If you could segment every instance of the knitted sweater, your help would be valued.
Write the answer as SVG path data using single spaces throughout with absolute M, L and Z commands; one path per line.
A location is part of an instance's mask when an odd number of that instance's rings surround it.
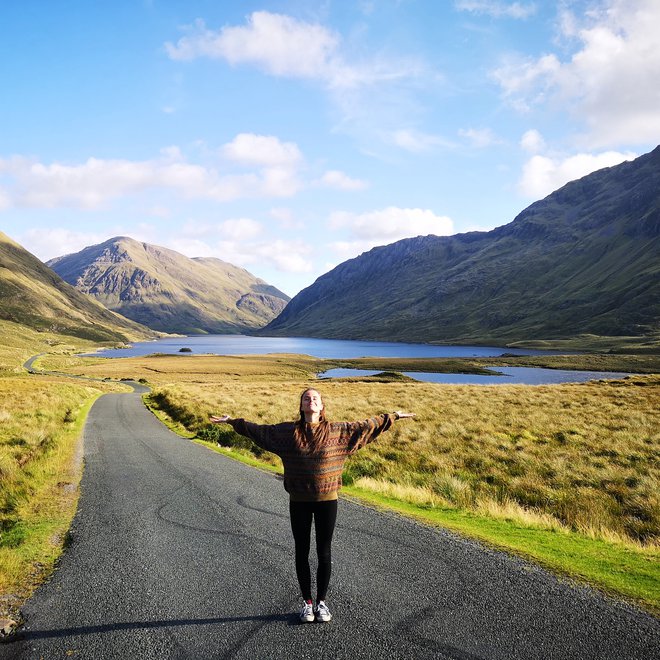
M 382 414 L 361 422 L 330 422 L 327 440 L 322 444 L 313 437 L 316 424 L 305 424 L 305 439 L 300 441 L 296 438 L 294 422 L 288 422 L 272 425 L 258 425 L 242 419 L 232 419 L 227 421 L 236 432 L 250 439 L 260 447 L 277 455 L 282 459 L 284 471 L 284 486 L 293 501 L 321 501 L 337 499 L 337 494 L 342 485 L 342 472 L 347 457 L 376 438 L 380 434 L 389 429 L 398 417 L 396 414 Z

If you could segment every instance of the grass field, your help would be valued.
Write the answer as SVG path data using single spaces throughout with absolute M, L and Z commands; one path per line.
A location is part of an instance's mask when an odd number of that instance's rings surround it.
M 660 612 L 660 517 L 658 460 L 660 456 L 660 376 L 641 375 L 625 380 L 549 386 L 464 386 L 369 378 L 318 383 L 333 419 L 361 419 L 375 412 L 402 409 L 417 412 L 416 420 L 400 420 L 392 431 L 351 459 L 344 474 L 348 492 L 445 526 L 535 559 L 543 564 L 643 604 L 652 611 Z M 279 459 L 258 450 L 225 426 L 212 426 L 207 423 L 209 413 L 225 413 L 268 424 L 294 418 L 301 389 L 314 381 L 316 373 L 332 366 L 346 366 L 346 361 L 325 361 L 305 356 L 160 356 L 116 359 L 76 358 L 63 354 L 41 359 L 40 368 L 64 370 L 96 377 L 144 379 L 154 387 L 149 404 L 167 416 L 178 429 L 209 442 L 211 447 L 278 469 Z M 367 368 L 413 370 L 409 361 L 382 360 L 359 365 Z M 657 356 L 623 356 L 641 372 L 652 370 Z M 441 359 L 434 365 L 424 365 L 424 371 L 448 366 Z M 604 369 L 621 369 L 608 360 L 599 359 Z M 599 356 L 583 358 L 593 365 Z M 475 362 L 470 368 L 484 368 Z
M 82 465 L 80 453 L 82 426 L 88 410 L 98 396 L 107 391 L 129 390 L 116 384 L 96 383 L 92 384 L 63 377 L 43 376 L 27 376 L 21 366 L 30 356 L 50 351 L 66 354 L 85 348 L 93 348 L 95 344 L 65 336 L 35 331 L 8 321 L 0 321 L 0 616 L 18 617 L 18 607 L 37 584 L 49 574 L 64 545 L 67 531 L 75 511 Z
M 658 499 L 660 442 L 660 377 L 640 374 L 626 380 L 545 386 L 466 386 L 367 379 L 328 381 L 316 384 L 327 399 L 331 419 L 360 419 L 376 411 L 405 409 L 417 412 L 417 419 L 399 421 L 393 430 L 351 459 L 345 472 L 346 492 L 459 531 L 531 558 L 544 565 L 645 605 L 653 612 L 660 612 L 660 504 Z M 147 377 L 155 386 L 148 402 L 182 433 L 202 439 L 209 446 L 238 458 L 278 469 L 279 459 L 258 449 L 225 426 L 208 426 L 208 413 L 225 413 L 268 424 L 295 418 L 299 391 L 312 382 L 320 361 L 302 356 L 187 357 L 155 356 L 76 365 L 75 370 L 97 376 L 110 370 L 114 377 Z M 384 361 L 374 368 L 391 366 Z

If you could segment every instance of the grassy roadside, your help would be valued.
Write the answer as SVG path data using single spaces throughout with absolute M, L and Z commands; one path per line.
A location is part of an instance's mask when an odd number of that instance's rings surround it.
M 357 486 L 344 486 L 341 497 L 367 505 L 395 512 L 415 519 L 424 524 L 448 529 L 485 543 L 490 546 L 535 562 L 556 573 L 594 587 L 607 594 L 640 606 L 656 616 L 660 616 L 660 551 L 655 548 L 633 549 L 622 545 L 586 537 L 572 532 L 541 529 L 512 520 L 495 519 L 451 508 L 434 508 L 417 506 L 392 497 L 386 497 Z M 259 461 L 248 450 L 223 447 L 211 442 L 195 439 L 196 443 L 255 468 L 278 474 L 282 473 L 281 467 Z M 166 424 L 167 416 L 158 411 L 158 415 Z
M 388 495 L 387 482 L 361 477 L 352 480 L 350 467 L 347 481 L 354 481 L 343 489 L 343 494 L 368 504 L 389 509 L 431 525 L 444 527 L 492 546 L 534 561 L 557 573 L 591 585 L 611 595 L 636 603 L 657 616 L 660 612 L 660 550 L 657 544 L 644 544 L 624 542 L 614 534 L 595 536 L 578 532 L 541 515 L 532 515 L 529 509 L 526 514 L 515 508 L 497 507 L 471 509 L 444 502 L 439 497 L 422 503 L 410 501 L 410 489 L 389 488 L 397 497 Z M 181 389 L 174 398 L 178 406 L 164 411 L 162 404 L 168 402 L 158 398 L 151 399 L 152 410 L 176 431 L 185 430 L 186 438 L 194 436 L 195 419 L 200 420 L 202 413 L 191 409 L 191 399 L 199 402 L 202 390 L 198 388 L 184 396 Z M 259 468 L 281 473 L 279 462 L 270 455 L 255 456 L 247 443 L 236 442 L 237 446 L 220 446 L 214 441 L 203 441 L 198 437 L 195 441 L 229 457 Z M 247 396 L 237 393 L 235 384 L 231 387 L 233 399 L 246 403 L 258 389 L 253 385 L 247 388 Z M 337 384 L 337 388 L 350 386 L 349 398 L 355 398 L 355 384 Z M 225 444 L 233 443 L 228 432 L 219 440 Z M 222 396 L 207 394 L 207 399 L 225 399 L 224 392 Z M 336 406 L 338 397 L 336 390 L 331 398 Z M 393 451 L 390 443 L 380 453 Z M 253 404 L 254 417 L 260 417 L 257 409 Z M 584 388 L 578 388 L 575 394 L 584 392 Z M 400 385 L 378 385 L 386 388 Z M 203 425 L 199 436 L 205 435 Z M 173 422 L 170 413 L 179 421 Z M 353 461 L 369 450 L 364 450 Z M 366 461 L 374 459 L 373 453 Z
M 0 349 L 0 619 L 20 621 L 20 606 L 50 573 L 66 542 L 66 535 L 77 506 L 78 486 L 82 471 L 82 429 L 88 412 L 95 400 L 105 392 L 126 390 L 115 384 L 74 382 L 68 378 L 43 375 L 28 376 L 22 368 L 22 363 L 34 354 L 50 351 L 68 353 L 93 346 L 92 342 L 87 342 L 51 333 L 39 333 L 6 321 L 0 321 L 1 344 Z
M 92 404 L 103 392 L 47 379 L 38 381 L 16 377 L 0 379 L 0 417 L 3 421 L 0 431 L 0 595 L 0 614 L 16 616 L 18 606 L 51 570 L 63 547 L 66 533 L 76 508 L 78 488 L 82 467 L 79 450 L 83 422 Z
M 637 602 L 656 614 L 660 612 L 658 545 L 658 483 L 660 384 L 652 377 L 639 377 L 628 382 L 544 387 L 508 386 L 448 386 L 402 382 L 380 383 L 370 379 L 318 384 L 331 403 L 332 418 L 357 418 L 374 409 L 408 408 L 427 412 L 409 427 L 397 425 L 384 441 L 360 452 L 348 466 L 345 493 L 478 539 L 536 561 L 560 573 L 584 580 L 606 591 Z M 172 428 L 188 437 L 204 435 L 208 412 L 225 412 L 269 423 L 293 418 L 298 393 L 327 362 L 306 356 L 160 356 L 111 360 L 99 358 L 82 359 L 64 355 L 43 357 L 40 368 L 65 370 L 97 377 L 147 379 L 154 387 L 158 405 L 171 414 Z M 212 442 L 209 446 L 253 465 L 276 470 L 277 460 L 267 454 L 257 457 L 248 449 L 222 449 Z M 114 387 L 96 382 L 94 388 Z M 609 517 L 619 529 L 611 530 Z M 543 507 L 556 510 L 549 516 Z M 31 378 L 36 383 L 47 377 Z

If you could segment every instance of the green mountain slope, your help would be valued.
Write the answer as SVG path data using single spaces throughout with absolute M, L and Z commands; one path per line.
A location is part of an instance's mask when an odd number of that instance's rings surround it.
M 73 336 L 99 342 L 111 341 L 120 342 L 153 337 L 154 333 L 143 327 L 106 309 L 96 301 L 84 295 L 71 286 L 34 256 L 0 231 L 0 318 L 38 330 Z
M 604 169 L 567 185 L 521 212 L 512 223 L 488 232 L 476 232 L 446 237 L 416 237 L 378 248 L 339 265 L 293 298 L 281 315 L 264 328 L 264 334 L 409 341 L 474 342 L 508 342 L 535 339 L 559 339 L 583 334 L 643 336 L 660 330 L 660 147 L 634 161 Z
M 191 259 L 175 251 L 122 237 L 117 237 L 98 245 L 88 247 L 79 252 L 50 260 L 48 265 L 77 289 L 94 297 L 105 306 L 153 329 L 165 332 L 188 334 L 205 333 L 238 333 L 264 326 L 280 312 L 289 300 L 288 296 L 242 269 L 215 258 Z

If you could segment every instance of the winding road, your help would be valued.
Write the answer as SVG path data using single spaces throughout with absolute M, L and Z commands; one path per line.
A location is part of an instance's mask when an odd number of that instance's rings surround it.
M 558 578 L 535 566 L 438 529 L 342 500 L 333 548 L 333 575 L 329 600 L 335 617 L 329 624 L 298 624 L 298 598 L 286 497 L 280 479 L 222 456 L 171 433 L 143 406 L 139 390 L 132 394 L 105 394 L 93 405 L 84 430 L 85 465 L 80 500 L 67 548 L 51 580 L 42 586 L 24 608 L 26 624 L 20 636 L 0 647 L 0 658 L 90 659 L 321 658 L 551 659 L 595 659 L 632 660 L 660 658 L 660 623 L 651 616 Z

